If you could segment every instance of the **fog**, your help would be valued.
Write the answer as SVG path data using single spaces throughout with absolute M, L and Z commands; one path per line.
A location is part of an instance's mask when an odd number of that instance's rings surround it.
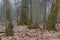
M 18 9 L 18 13 L 20 16 L 21 8 L 21 0 L 9 0 L 10 10 L 10 12 L 12 20 L 16 21 L 17 19 L 17 11 Z M 4 13 L 3 1 L 1 0 L 0 1 L 0 20 L 2 20 L 1 14 L 2 16 Z M 50 3 L 48 0 L 46 3 L 47 10 L 46 13 L 47 13 L 46 18 L 48 17 L 49 13 L 51 6 L 50 8 L 51 4 L 50 5 L 51 0 Z M 30 8 L 28 10 L 29 10 L 28 12 L 30 15 Z M 29 3 L 29 8 L 30 6 L 30 5 Z M 43 6 L 42 3 L 41 6 Z M 19 16 L 18 16 L 19 18 L 21 17 Z M 42 9 L 41 12 L 42 14 Z M 28 0 L 28 2 L 29 2 L 29 1 Z M 41 14 L 41 16 L 42 16 L 42 15 Z M 3 18 L 4 18 L 4 17 L 3 16 Z
M 21 0 L 9 0 L 10 7 L 10 11 L 12 20 L 16 21 L 17 19 L 17 11 L 18 9 L 18 14 L 20 13 L 21 5 Z M 20 16 L 18 16 L 18 17 L 19 17 Z
M 21 5 L 21 0 L 9 0 L 10 10 L 10 12 L 12 20 L 16 21 L 17 19 L 17 9 L 19 14 L 20 13 Z M 0 21 L 4 20 L 4 7 L 3 0 L 0 0 Z
M 13 21 L 16 21 L 17 19 L 17 14 L 18 12 L 18 20 L 20 18 L 21 8 L 21 0 L 9 0 L 10 10 L 11 17 Z M 48 18 L 50 11 L 52 3 L 52 0 L 46 0 L 46 20 Z M 0 0 L 0 21 L 3 21 L 4 19 L 4 13 L 5 15 L 4 11 L 4 7 L 3 0 Z M 31 2 L 29 2 L 29 0 L 28 1 L 28 11 L 29 15 L 28 16 L 30 15 L 31 9 L 31 5 L 30 7 Z M 58 19 L 59 20 L 60 20 L 59 16 L 60 14 L 59 12 Z M 43 9 L 42 5 L 43 6 L 41 3 L 41 9 Z M 43 15 L 38 16 L 41 17 L 39 16 L 43 17 Z M 40 10 L 41 12 L 42 14 L 42 10 Z M 28 18 L 30 18 L 29 16 Z M 18 10 L 19 11 L 17 11 L 17 10 Z

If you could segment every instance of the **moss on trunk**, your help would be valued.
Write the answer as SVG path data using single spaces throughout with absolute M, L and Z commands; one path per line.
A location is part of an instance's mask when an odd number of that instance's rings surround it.
M 3 0 L 5 7 L 5 11 L 6 23 L 5 35 L 8 36 L 12 36 L 13 34 L 13 27 L 14 27 L 12 23 L 10 12 L 10 10 L 9 1 L 7 0 Z
M 59 5 L 58 7 L 59 2 L 58 1 L 60 0 L 56 0 L 56 3 L 52 5 L 50 14 L 46 23 L 46 29 L 49 30 L 56 30 L 55 26 L 56 24 L 56 20 L 58 15 L 58 11 Z
M 18 25 L 28 25 L 28 21 L 26 13 L 23 9 L 22 11 L 20 21 L 19 20 Z
M 8 36 L 13 36 L 14 31 L 13 33 L 13 27 L 14 27 L 12 23 L 13 22 L 9 22 L 7 26 L 6 24 L 5 35 Z
M 26 0 L 22 0 L 22 8 L 21 12 L 20 21 L 19 20 L 18 25 L 27 25 L 28 23 L 27 12 L 26 10 L 27 8 Z

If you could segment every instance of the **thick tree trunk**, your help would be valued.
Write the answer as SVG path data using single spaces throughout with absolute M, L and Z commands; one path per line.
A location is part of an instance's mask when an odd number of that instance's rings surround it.
M 5 8 L 5 12 L 6 22 L 6 26 L 5 35 L 8 36 L 12 36 L 13 34 L 13 26 L 10 15 L 10 11 L 9 0 L 3 0 Z
M 4 0 L 5 12 L 5 16 L 8 21 L 10 21 L 11 20 L 10 13 L 9 1 L 8 0 Z
M 46 23 L 46 29 L 51 30 L 56 30 L 55 25 L 56 25 L 56 21 L 58 14 L 59 2 L 59 0 L 54 0 L 52 4 L 51 10 L 50 14 Z
M 27 13 L 26 11 L 27 7 L 26 0 L 22 0 L 22 6 L 21 15 L 20 20 L 18 24 L 19 25 L 27 25 L 28 24 Z
M 35 29 L 39 28 L 39 22 L 38 24 L 39 20 L 38 21 L 39 17 L 38 17 L 40 13 L 40 0 L 31 0 L 31 6 L 32 10 L 31 11 L 30 20 L 28 28 L 31 29 Z

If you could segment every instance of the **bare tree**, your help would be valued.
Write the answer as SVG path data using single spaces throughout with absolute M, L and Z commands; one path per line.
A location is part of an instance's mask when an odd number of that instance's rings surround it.
M 10 11 L 9 0 L 3 0 L 5 8 L 5 12 L 6 24 L 6 28 L 5 32 L 6 36 L 12 36 L 13 35 L 13 31 L 11 30 L 13 30 L 13 26 L 10 15 Z
M 39 22 L 38 24 L 39 19 L 38 21 L 38 15 L 40 12 L 40 7 L 39 9 L 40 5 L 40 0 L 31 0 L 31 7 L 30 18 L 29 24 L 28 28 L 31 29 L 35 29 L 39 28 Z
M 27 7 L 26 0 L 22 0 L 22 4 L 21 15 L 20 20 L 18 24 L 21 25 L 25 25 L 23 24 L 27 25 L 28 23 L 27 14 L 27 10 L 26 12 Z
M 53 0 L 51 9 L 50 14 L 46 23 L 46 29 L 51 30 L 56 30 L 55 25 L 56 25 L 56 21 L 58 13 L 59 3 L 60 0 Z

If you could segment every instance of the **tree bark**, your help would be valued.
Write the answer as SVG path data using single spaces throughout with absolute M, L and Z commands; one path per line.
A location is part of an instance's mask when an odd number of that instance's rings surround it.
M 26 12 L 27 7 L 26 0 L 22 0 L 22 6 L 21 15 L 20 20 L 18 24 L 19 25 L 27 25 L 28 23 L 27 14 L 27 10 Z
M 58 14 L 59 2 L 59 0 L 53 0 L 53 1 L 51 9 L 50 14 L 46 23 L 46 29 L 49 30 L 56 30 L 55 25 L 56 25 L 56 21 Z
M 6 23 L 5 35 L 8 36 L 12 36 L 13 34 L 13 25 L 11 20 L 10 11 L 9 0 L 3 0 L 5 9 L 5 11 Z
M 40 13 L 40 0 L 31 0 L 31 6 L 32 10 L 31 11 L 30 20 L 28 28 L 31 29 L 35 29 L 39 28 L 39 17 L 38 17 Z

